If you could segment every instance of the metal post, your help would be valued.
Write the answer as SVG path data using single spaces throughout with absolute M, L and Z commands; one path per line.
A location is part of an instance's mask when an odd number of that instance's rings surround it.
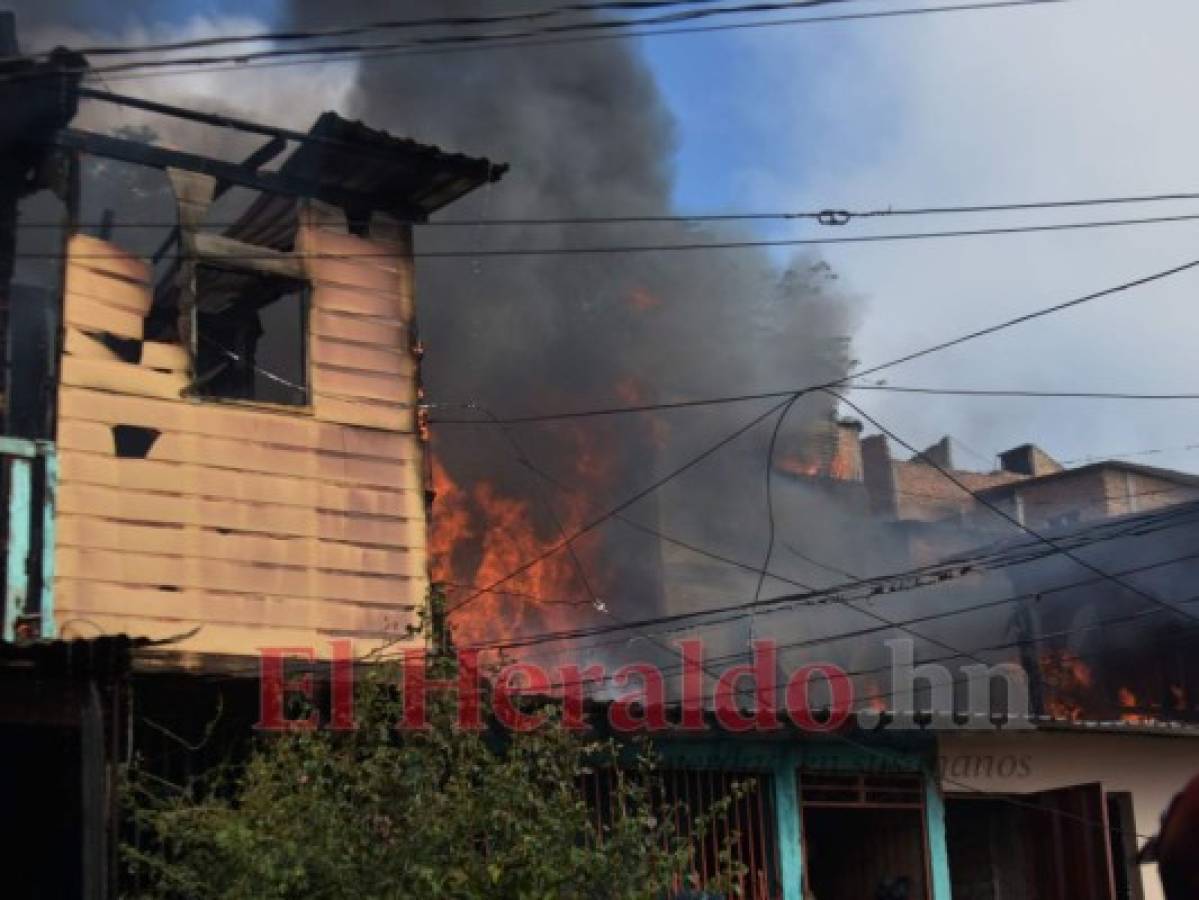
M 925 801 L 926 831 L 928 843 L 929 869 L 931 878 L 930 893 L 931 900 L 952 900 L 952 893 L 948 857 L 944 799 L 934 772 L 926 772 L 923 777 L 925 789 Z
M 58 481 L 58 464 L 56 446 L 52 441 L 39 442 L 44 476 L 43 482 L 42 517 L 40 635 L 44 639 L 57 637 L 55 617 L 54 596 L 56 537 L 56 516 Z
M 11 458 L 9 462 L 8 497 L 8 544 L 7 548 L 3 640 L 10 643 L 16 639 L 16 624 L 26 611 L 29 583 L 29 560 L 31 543 L 32 505 L 32 464 L 28 458 Z
M 773 774 L 776 829 L 778 844 L 779 874 L 781 882 L 783 900 L 802 900 L 803 870 L 802 823 L 796 774 L 796 759 L 786 752 L 775 765 Z

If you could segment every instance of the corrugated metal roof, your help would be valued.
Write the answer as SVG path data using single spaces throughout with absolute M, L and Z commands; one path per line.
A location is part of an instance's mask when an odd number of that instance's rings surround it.
M 318 140 L 302 144 L 283 165 L 281 171 L 286 175 L 348 190 L 378 199 L 375 208 L 402 212 L 406 210 L 421 216 L 427 216 L 483 184 L 496 181 L 508 170 L 506 165 L 447 151 L 369 127 L 358 121 L 350 121 L 332 112 L 325 112 L 308 132 Z

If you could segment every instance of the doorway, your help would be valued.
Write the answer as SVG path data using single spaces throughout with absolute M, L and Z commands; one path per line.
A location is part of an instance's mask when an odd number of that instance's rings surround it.
M 872 775 L 822 776 L 800 775 L 800 793 L 803 827 L 807 899 L 828 900 L 928 900 L 927 844 L 922 781 L 921 776 L 878 776 Z

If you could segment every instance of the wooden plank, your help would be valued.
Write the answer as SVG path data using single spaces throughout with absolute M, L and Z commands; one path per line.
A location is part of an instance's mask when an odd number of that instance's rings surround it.
M 96 517 L 65 514 L 59 517 L 59 546 L 112 551 L 133 548 L 145 553 L 290 566 L 309 566 L 320 570 L 379 575 L 425 576 L 425 554 L 418 550 L 372 548 L 301 537 L 290 538 L 163 525 L 146 525 L 113 521 Z
M 376 349 L 372 347 L 322 337 L 312 341 L 312 361 L 317 364 L 396 378 L 412 379 L 416 372 L 416 362 L 410 354 L 390 349 Z
M 313 292 L 312 304 L 314 309 L 345 312 L 388 319 L 397 323 L 403 321 L 400 298 L 393 293 L 347 287 L 318 284 Z
M 181 345 L 158 342 L 144 341 L 141 348 L 140 366 L 151 369 L 179 372 L 186 372 L 190 370 L 190 363 L 185 349 Z M 102 341 L 80 329 L 69 325 L 64 328 L 65 336 L 64 349 L 68 354 L 113 362 L 124 362 L 121 358 Z
M 154 441 L 147 458 L 155 461 L 183 463 L 242 472 L 280 475 L 390 490 L 417 491 L 419 473 L 412 463 L 390 463 L 376 460 L 244 443 L 231 440 L 190 435 L 163 433 Z M 116 450 L 111 426 L 63 419 L 59 424 L 58 439 L 61 450 L 82 451 L 112 456 Z
M 142 339 L 144 328 L 144 317 L 105 304 L 101 301 L 69 292 L 65 294 L 64 315 L 66 323 L 77 327 L 97 331 L 106 331 L 122 337 Z
M 149 264 L 113 244 L 88 235 L 76 234 L 69 239 L 68 250 L 72 266 L 81 265 L 99 272 L 114 275 L 127 280 L 147 285 L 151 280 L 153 272 Z
M 329 422 L 334 422 L 394 432 L 411 433 L 415 430 L 415 415 L 413 409 L 390 405 L 379 405 L 363 400 L 346 400 L 330 396 L 317 395 L 314 413 L 318 419 Z
M 206 631 L 210 625 L 314 630 L 353 627 L 377 634 L 393 634 L 398 638 L 405 637 L 405 626 L 416 623 L 415 604 L 408 603 L 387 607 L 367 607 L 346 603 L 324 603 L 307 598 L 269 598 L 200 590 L 174 591 L 65 578 L 58 582 L 70 607 L 77 615 L 103 614 L 149 620 L 168 618 L 204 625 Z M 316 634 L 307 634 L 299 646 L 314 646 Z M 268 646 L 273 640 L 262 641 Z
M 147 368 L 179 372 L 190 372 L 191 364 L 186 348 L 178 344 L 153 341 L 146 341 L 142 348 L 141 365 Z
M 411 518 L 423 515 L 423 493 L 414 482 L 406 491 L 375 487 L 359 488 L 335 484 L 320 480 L 300 479 L 273 474 L 224 471 L 206 466 L 135 458 L 119 458 L 99 453 L 63 450 L 61 472 L 63 480 L 106 487 L 275 504 L 341 512 Z
M 407 602 L 413 592 L 408 581 L 424 581 L 400 576 L 379 576 L 342 573 L 295 567 L 281 567 L 236 561 L 146 554 L 127 550 L 116 551 L 62 547 L 56 556 L 59 577 L 156 587 L 164 586 L 266 596 L 322 598 L 388 605 Z
M 158 372 L 135 365 L 73 356 L 67 356 L 62 359 L 61 378 L 63 384 L 100 389 L 137 396 L 150 396 L 178 400 L 190 381 L 184 374 Z
M 118 277 L 113 277 L 73 263 L 67 267 L 65 291 L 98 300 L 108 305 L 142 317 L 147 314 L 152 303 L 152 292 L 145 284 L 128 281 Z
M 316 631 L 286 625 L 264 624 L 253 625 L 217 623 L 209 619 L 196 619 L 181 616 L 103 612 L 71 606 L 64 610 L 62 619 L 66 638 L 82 637 L 93 638 L 99 634 L 123 634 L 160 640 L 176 638 L 200 625 L 200 631 L 190 638 L 171 644 L 170 649 L 175 652 L 208 653 L 247 657 L 246 675 L 252 677 L 260 649 L 264 647 L 313 647 L 318 658 L 327 658 L 331 652 L 328 644 Z M 68 582 L 59 582 L 64 594 L 76 593 L 67 587 Z
M 371 265 L 392 272 L 400 272 L 408 263 L 408 248 L 399 242 L 385 241 L 375 237 L 367 238 L 319 227 L 304 227 L 296 239 L 302 247 L 302 252 L 342 257 L 360 265 Z
M 60 418 L 115 424 L 131 424 L 171 432 L 235 439 L 242 442 L 368 457 L 396 464 L 410 465 L 420 457 L 421 449 L 410 436 L 323 423 L 308 416 L 195 401 L 173 402 L 164 399 L 130 397 L 81 388 L 65 387 L 59 389 Z
M 371 317 L 336 310 L 314 309 L 310 318 L 310 329 L 316 337 L 327 337 L 387 349 L 404 350 L 408 349 L 408 329 L 403 321 L 394 317 Z
M 121 362 L 120 358 L 103 343 L 80 330 L 69 325 L 64 328 L 64 351 L 70 355 L 113 362 Z
M 312 367 L 312 382 L 315 395 L 325 394 L 355 399 L 360 398 L 374 400 L 387 404 L 412 404 L 415 400 L 415 386 L 412 380 L 365 372 L 359 372 L 317 364 Z
M 60 485 L 59 510 L 65 514 L 88 515 L 130 522 L 184 525 L 286 536 L 319 537 L 327 540 L 364 544 L 387 548 L 422 548 L 426 545 L 424 520 L 361 516 L 266 504 L 196 498 L 181 499 L 178 495 L 137 492 L 66 482 Z
M 248 243 L 210 232 L 196 232 L 193 238 L 198 262 L 234 268 L 263 272 L 306 282 L 308 277 L 304 261 L 295 255 Z
M 376 262 L 387 258 L 345 259 L 307 256 L 305 260 L 310 278 L 318 285 L 318 292 L 322 293 L 329 289 L 356 288 L 387 298 L 399 310 L 399 296 L 406 286 L 406 280 L 394 269 L 381 268 Z

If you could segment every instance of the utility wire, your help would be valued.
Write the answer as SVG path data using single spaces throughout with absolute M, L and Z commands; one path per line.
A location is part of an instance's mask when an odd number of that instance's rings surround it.
M 1199 400 L 1199 392 L 1173 393 L 1094 392 L 1009 389 L 976 389 L 898 386 L 878 384 L 862 384 L 846 381 L 840 384 L 844 389 L 946 396 L 965 396 L 985 398 L 1049 398 L 1103 400 L 1167 401 Z M 527 424 L 628 414 L 646 413 L 720 405 L 724 405 L 789 396 L 794 390 L 781 390 L 761 393 L 628 406 L 606 407 L 500 418 L 499 422 L 505 424 Z M 492 423 L 484 420 L 432 417 L 429 424 L 444 425 L 483 425 Z M 473 403 L 457 404 L 434 402 L 426 405 L 430 409 L 477 408 Z
M 951 471 L 942 466 L 936 461 L 914 447 L 865 411 L 858 405 L 830 389 L 826 392 L 853 409 L 867 421 L 889 438 L 907 449 L 994 514 L 1034 538 L 1053 548 L 1078 565 L 1102 577 L 1109 578 L 1116 584 L 1152 603 L 1183 617 L 1199 623 L 1199 616 L 1178 608 L 1148 592 L 1108 574 L 1071 550 L 1062 546 L 1059 542 L 1026 525 L 1001 507 L 968 486 Z
M 701 26 L 655 28 L 646 27 L 725 15 L 740 15 L 756 12 L 779 12 L 797 7 L 792 3 L 762 3 L 677 13 L 638 19 L 613 19 L 549 26 L 537 29 L 475 35 L 453 35 L 418 37 L 404 42 L 336 45 L 307 48 L 278 48 L 224 55 L 186 57 L 115 64 L 90 70 L 119 80 L 217 70 L 221 65 L 238 71 L 270 65 L 303 64 L 408 55 L 440 54 L 485 49 L 543 47 L 618 39 L 629 39 L 762 28 L 1006 9 L 1065 3 L 1073 0 L 993 0 L 986 2 L 772 19 Z M 8 76 L 5 80 L 19 80 L 35 76 L 23 73 Z
M 1015 326 L 1182 273 L 1199 266 L 1199 259 L 1184 264 L 1013 318 L 907 354 L 858 372 L 855 377 L 864 377 Z M 843 384 L 847 379 L 838 380 L 795 390 L 791 395 L 751 419 L 728 435 L 597 518 L 591 520 L 568 539 L 572 541 L 587 533 L 710 457 L 788 404 L 792 395 L 796 397 L 819 390 L 838 396 L 831 389 Z M 564 547 L 559 543 L 532 558 L 450 609 L 448 615 L 457 612 L 491 589 L 502 585 Z
M 631 244 L 605 244 L 547 247 L 518 247 L 479 249 L 455 249 L 416 251 L 410 255 L 415 259 L 434 259 L 581 256 L 683 252 L 724 251 L 788 247 L 870 244 L 1011 235 L 1183 223 L 1199 221 L 1199 213 L 1168 216 L 970 229 L 809 238 L 794 238 Z M 393 259 L 396 253 L 384 251 L 360 251 L 345 253 L 290 253 L 289 257 L 299 259 Z M 61 251 L 31 252 L 26 251 L 13 254 L 16 258 L 37 259 L 60 259 L 101 260 L 119 258 L 115 253 L 65 253 Z M 278 253 L 206 254 L 205 258 L 214 262 L 265 259 L 277 259 Z M 180 254 L 171 254 L 163 259 L 186 258 Z
M 844 386 L 849 389 L 871 391 L 949 396 L 965 396 L 983 398 L 1047 398 L 1105 400 L 1172 401 L 1199 399 L 1199 392 L 1172 393 L 1031 390 L 1027 389 L 981 389 L 903 386 L 880 384 L 865 384 L 851 383 Z
M 507 574 L 480 589 L 447 611 L 451 615 L 458 612 L 492 589 L 500 586 L 562 549 L 567 544 L 590 532 L 617 514 L 622 512 L 670 481 L 690 470 L 749 431 L 785 405 L 787 401 L 782 401 L 764 412 L 753 417 L 747 422 L 671 471 L 601 515 L 592 519 L 561 542 L 535 556 Z
M 645 215 L 637 214 L 557 217 L 513 217 L 424 220 L 412 223 L 423 228 L 438 228 L 502 226 L 534 227 L 539 226 L 714 223 L 719 222 L 812 220 L 826 226 L 839 227 L 859 219 L 913 217 L 1030 211 L 1199 200 L 1199 193 L 1176 192 L 1154 194 L 972 205 L 916 207 L 883 207 L 852 210 L 840 207 L 811 210 Z M 176 221 L 117 221 L 111 223 L 89 222 L 76 224 L 81 228 L 98 228 L 102 225 L 115 229 L 175 227 Z M 62 222 L 52 221 L 22 220 L 20 227 L 59 228 Z M 225 228 L 237 222 L 205 222 L 209 228 Z
M 71 49 L 88 57 L 100 56 L 109 57 L 171 52 L 250 43 L 285 43 L 370 35 L 380 32 L 439 27 L 474 27 L 512 22 L 532 22 L 569 14 L 626 10 L 654 9 L 715 3 L 719 0 L 602 0 L 602 2 L 577 3 L 499 14 L 463 16 L 448 16 L 387 20 L 339 27 L 285 31 L 267 31 L 154 43 L 85 45 Z M 35 62 L 51 58 L 53 50 L 41 50 L 25 55 L 0 58 L 0 63 Z M 849 2 L 849 0 L 823 0 L 823 2 Z
M 731 602 L 716 607 L 637 620 L 617 626 L 599 625 L 530 634 L 497 642 L 472 645 L 471 649 L 509 650 L 549 643 L 574 643 L 634 629 L 641 631 L 651 629 L 658 635 L 683 632 L 693 628 L 707 628 L 742 620 L 752 611 L 760 614 L 779 615 L 796 609 L 822 605 L 843 605 L 865 614 L 861 608 L 851 604 L 942 585 L 965 577 L 1039 562 L 1057 554 L 1045 553 L 1039 556 L 993 560 L 981 559 L 944 567 L 941 571 L 914 571 L 865 579 L 853 578 L 847 583 L 816 591 L 772 597 L 756 601 Z M 1072 544 L 1073 550 L 1121 539 L 1144 537 L 1164 531 L 1195 524 L 1193 505 L 1184 516 L 1149 530 L 1128 529 Z M 939 621 L 1031 596 L 1021 595 L 933 614 L 919 622 Z M 883 624 L 824 636 L 815 643 L 832 643 L 877 633 L 899 625 L 876 619 Z M 1199 558 L 1199 552 L 1170 559 L 1166 563 L 1136 566 L 1116 575 L 1136 574 L 1166 565 Z M 1031 593 L 1044 594 L 1104 582 L 1102 577 L 1093 577 L 1050 589 L 1042 589 Z
M 940 585 L 972 575 L 1043 561 L 1060 553 L 1034 540 L 1013 546 L 1004 546 L 1001 551 L 955 557 L 936 563 L 900 572 L 865 578 L 850 577 L 848 582 L 821 589 L 751 601 L 738 601 L 694 611 L 662 615 L 624 623 L 618 626 L 599 625 L 530 634 L 496 643 L 476 643 L 469 648 L 504 650 L 550 643 L 574 642 L 630 630 L 661 629 L 656 634 L 675 633 L 693 627 L 705 628 L 742 619 L 752 612 L 784 613 L 792 608 L 839 604 L 861 611 L 850 604 Z M 1199 505 L 1189 504 L 1116 522 L 1104 521 L 1059 539 L 1062 545 L 1075 550 L 1124 538 L 1138 538 L 1194 524 Z M 873 627 L 864 631 L 843 632 L 821 639 L 828 642 L 874 633 L 879 629 Z M 969 612 L 971 608 L 964 607 L 936 614 L 934 618 L 947 618 Z M 1057 590 L 1097 583 L 1106 580 L 1100 577 L 1071 583 Z M 1133 568 L 1117 574 L 1133 574 L 1159 567 L 1155 564 Z M 1191 554 L 1167 561 L 1173 563 L 1196 558 L 1199 554 Z

